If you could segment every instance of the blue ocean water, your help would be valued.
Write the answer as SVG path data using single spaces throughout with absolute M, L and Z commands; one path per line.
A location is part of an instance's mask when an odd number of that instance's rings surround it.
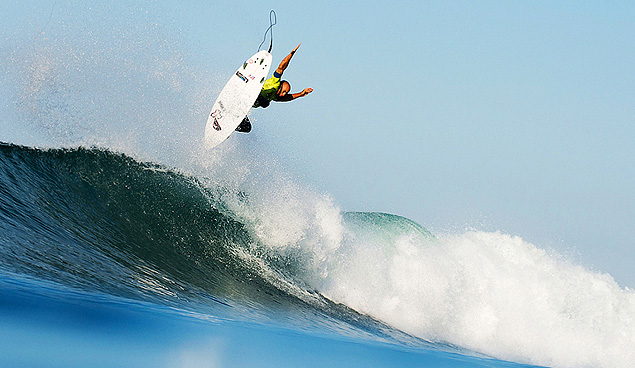
M 103 149 L 42 149 L 0 144 L 0 332 L 3 341 L 0 366 L 43 367 L 68 366 L 186 366 L 467 366 L 516 366 L 504 360 L 559 366 L 618 366 L 631 360 L 632 351 L 622 350 L 632 337 L 627 330 L 633 293 L 618 288 L 611 279 L 559 261 L 519 239 L 496 233 L 476 232 L 454 236 L 435 236 L 418 224 L 402 217 L 379 213 L 342 213 L 326 198 L 298 192 L 296 187 L 269 204 L 258 194 L 182 173 Z M 603 355 L 567 355 L 589 342 Z M 557 345 L 563 335 L 567 339 L 553 350 L 545 349 L 544 341 Z
M 41 367 L 134 367 L 351 366 L 377 367 L 396 366 L 516 366 L 447 344 L 422 340 L 330 300 L 295 279 L 302 274 L 301 255 L 269 254 L 252 243 L 257 242 L 246 226 L 225 210 L 213 192 L 192 178 L 104 150 L 72 149 L 44 150 L 0 144 L 0 260 L 0 331 L 1 341 L 0 366 Z M 369 221 L 398 225 L 401 231 L 413 230 L 427 239 L 431 235 L 409 220 L 381 214 L 352 214 L 347 215 L 361 223 Z M 250 262 L 251 256 L 263 264 Z M 291 284 L 282 288 L 280 282 Z
M 178 309 L 100 294 L 87 293 L 19 277 L 3 275 L 0 298 L 2 322 L 0 326 L 0 333 L 3 343 L 0 349 L 0 366 L 7 367 L 240 367 L 248 366 L 271 367 L 299 366 L 308 367 L 342 366 L 351 367 L 383 367 L 392 366 L 411 367 L 430 366 L 467 367 L 516 366 L 520 365 L 448 352 L 443 350 L 410 348 L 397 345 L 297 330 L 242 321 L 229 320 Z

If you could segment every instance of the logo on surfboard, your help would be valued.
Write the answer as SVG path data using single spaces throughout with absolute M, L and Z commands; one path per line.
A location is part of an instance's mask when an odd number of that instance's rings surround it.
M 215 117 L 212 125 L 212 126 L 216 131 L 220 131 L 222 129 L 218 122 L 216 118 Z
M 222 119 L 222 117 L 221 113 L 219 109 L 215 109 L 211 114 L 211 115 L 214 119 L 212 125 L 212 126 L 216 131 L 220 131 L 222 129 L 218 121 L 220 119 Z
M 250 80 L 243 75 L 243 74 L 238 71 L 237 70 L 236 75 L 240 78 L 245 82 L 248 83 L 249 81 Z

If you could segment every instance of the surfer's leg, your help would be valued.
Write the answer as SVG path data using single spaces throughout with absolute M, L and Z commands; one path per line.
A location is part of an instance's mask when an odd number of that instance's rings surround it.
M 236 131 L 244 133 L 248 133 L 251 131 L 252 127 L 248 117 L 245 117 L 238 127 L 234 130 Z

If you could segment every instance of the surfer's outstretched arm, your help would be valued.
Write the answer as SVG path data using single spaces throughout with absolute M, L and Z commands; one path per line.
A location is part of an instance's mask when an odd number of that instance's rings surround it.
M 298 93 L 292 94 L 287 94 L 279 98 L 277 101 L 282 102 L 287 102 L 295 99 L 301 97 L 305 96 L 314 91 L 313 90 L 312 88 L 307 88 L 302 91 Z
M 290 54 L 285 57 L 281 62 L 279 66 L 276 71 L 277 74 L 282 75 L 285 69 L 287 68 L 290 61 L 292 57 L 297 50 L 300 46 L 300 44 L 298 44 L 290 53 Z

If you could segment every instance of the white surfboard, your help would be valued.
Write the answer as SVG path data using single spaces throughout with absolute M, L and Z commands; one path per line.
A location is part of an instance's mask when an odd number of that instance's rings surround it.
M 231 135 L 247 114 L 255 102 L 267 77 L 271 65 L 272 57 L 267 51 L 261 50 L 246 61 L 243 64 L 229 80 L 221 92 L 214 104 L 208 118 L 205 130 L 205 148 L 210 149 L 221 143 Z

